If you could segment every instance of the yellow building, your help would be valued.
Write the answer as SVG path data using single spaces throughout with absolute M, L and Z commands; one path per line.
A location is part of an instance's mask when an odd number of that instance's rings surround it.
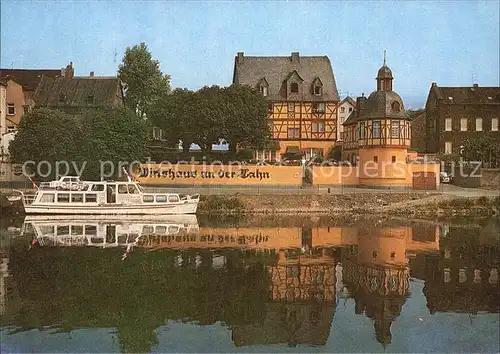
M 235 59 L 233 79 L 234 84 L 248 85 L 259 90 L 268 99 L 269 124 L 272 134 L 272 138 L 279 142 L 279 148 L 274 151 L 259 151 L 255 153 L 258 160 L 279 160 L 286 154 L 303 155 L 307 159 L 317 155 L 326 156 L 339 137 L 337 130 L 337 110 L 339 99 L 335 79 L 329 58 L 325 56 L 313 56 L 301 57 L 296 51 L 287 57 L 264 57 L 244 56 L 244 52 L 239 52 Z

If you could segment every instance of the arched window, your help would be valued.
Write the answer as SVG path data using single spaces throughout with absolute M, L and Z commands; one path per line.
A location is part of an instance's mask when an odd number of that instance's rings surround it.
M 298 83 L 292 83 L 291 86 L 291 92 L 293 93 L 297 93 L 299 92 L 299 88 Z
M 401 111 L 401 107 L 399 102 L 395 101 L 393 103 L 392 101 L 391 107 L 393 112 L 399 112 Z
M 66 96 L 65 94 L 61 92 L 60 94 L 59 92 L 59 103 L 64 103 L 66 100 Z

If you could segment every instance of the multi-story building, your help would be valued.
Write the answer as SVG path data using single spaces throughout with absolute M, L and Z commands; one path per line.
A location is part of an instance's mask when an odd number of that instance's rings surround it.
M 338 119 L 337 110 L 339 99 L 335 79 L 330 61 L 327 56 L 301 56 L 296 52 L 286 57 L 266 57 L 244 56 L 244 52 L 239 52 L 235 58 L 233 83 L 247 85 L 259 90 L 268 99 L 269 124 L 272 134 L 272 138 L 279 142 L 279 151 L 263 151 L 256 153 L 259 160 L 276 160 L 288 153 L 304 154 L 307 159 L 317 155 L 326 156 L 331 148 L 333 148 L 338 137 L 337 123 Z
M 54 77 L 43 76 L 35 92 L 34 99 L 36 107 L 46 107 L 59 109 L 68 112 L 76 112 L 82 109 L 95 108 L 106 108 L 119 107 L 123 106 L 123 91 L 119 77 L 99 77 L 94 75 L 94 72 L 90 72 L 89 76 L 74 76 L 74 70 L 71 63 L 66 69 L 66 73 L 64 76 Z
M 495 140 L 500 144 L 499 120 L 500 116 L 500 87 L 481 87 L 475 83 L 472 87 L 439 87 L 436 83 L 432 83 L 426 103 L 425 142 L 426 152 L 435 153 L 456 154 L 460 153 L 460 147 L 467 138 L 481 135 L 485 135 Z
M 352 112 L 356 109 L 356 102 L 350 97 L 348 96 L 342 100 L 339 104 L 339 117 L 337 125 L 337 130 L 339 133 L 337 139 L 339 140 L 343 140 L 343 136 L 344 130 L 343 124 L 347 119 Z
M 16 131 L 22 116 L 31 110 L 34 104 L 33 97 L 35 91 L 42 76 L 53 77 L 58 77 L 64 74 L 64 69 L 48 70 L 14 69 L 0 69 L 0 80 L 6 84 L 6 90 L 5 94 L 6 106 L 5 119 L 2 119 L 1 126 L 1 135 Z M 2 118 L 5 116 L 2 113 Z
M 411 146 L 411 133 L 410 118 L 405 111 L 402 99 L 393 89 L 393 75 L 384 58 L 384 65 L 378 70 L 377 81 L 377 89 L 371 93 L 368 98 L 363 95 L 357 98 L 357 107 L 344 123 L 343 159 L 354 162 L 359 161 L 360 165 L 370 162 L 390 165 L 399 162 L 406 161 L 408 150 Z M 371 179 L 362 172 L 360 176 L 360 183 Z M 390 173 L 384 178 L 392 178 Z
M 6 111 L 7 107 L 6 98 L 7 83 L 2 81 L 0 81 L 0 137 L 1 137 L 5 134 L 7 130 L 6 123 Z

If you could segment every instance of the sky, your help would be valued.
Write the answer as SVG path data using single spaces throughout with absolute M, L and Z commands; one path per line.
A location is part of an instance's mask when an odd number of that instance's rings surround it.
M 423 107 L 432 81 L 441 86 L 471 86 L 473 82 L 483 86 L 500 86 L 500 6 L 497 0 L 477 1 L 324 1 L 137 1 L 126 0 L 61 1 L 1 0 L 1 68 L 58 69 L 72 61 L 76 75 L 86 76 L 93 70 L 96 76 L 115 76 L 126 48 L 145 42 L 164 73 L 171 75 L 173 87 L 184 87 L 195 90 L 206 85 L 231 85 L 235 57 L 239 51 L 252 56 L 288 56 L 294 51 L 302 55 L 329 56 L 340 95 L 367 95 L 376 88 L 375 76 L 383 61 L 383 51 L 387 50 L 387 63 L 394 75 L 394 90 L 401 95 L 407 109 Z

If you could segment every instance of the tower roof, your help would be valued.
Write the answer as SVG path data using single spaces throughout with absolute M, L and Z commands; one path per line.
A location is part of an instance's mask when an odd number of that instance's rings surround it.
M 393 79 L 392 72 L 388 66 L 386 64 L 386 52 L 384 49 L 384 56 L 383 65 L 379 70 L 378 72 L 377 79 Z

